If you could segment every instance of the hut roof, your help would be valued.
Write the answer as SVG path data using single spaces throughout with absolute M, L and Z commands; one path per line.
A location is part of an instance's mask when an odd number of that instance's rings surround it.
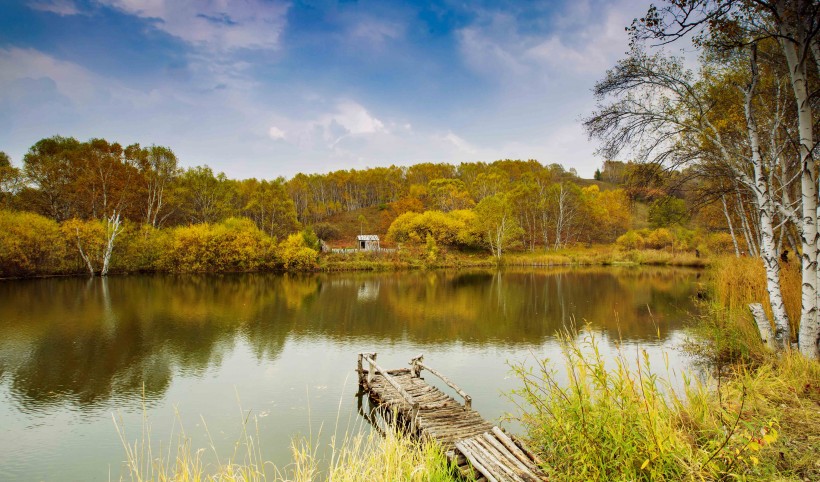
M 358 241 L 379 241 L 379 237 L 376 235 L 358 235 L 357 238 Z

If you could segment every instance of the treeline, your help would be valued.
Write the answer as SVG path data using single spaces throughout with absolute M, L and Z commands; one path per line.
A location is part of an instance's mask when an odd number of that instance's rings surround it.
M 501 160 L 490 163 L 434 164 L 335 171 L 325 174 L 299 174 L 289 180 L 230 179 L 206 166 L 182 168 L 171 148 L 159 146 L 122 145 L 102 139 L 80 140 L 56 136 L 38 141 L 24 156 L 21 169 L 13 166 L 7 156 L 0 155 L 0 227 L 5 233 L 0 241 L 0 276 L 15 276 L 83 270 L 91 272 L 155 270 L 166 271 L 242 271 L 312 267 L 316 256 L 301 249 L 320 250 L 320 239 L 335 244 L 351 243 L 353 235 L 338 224 L 338 217 L 365 209 L 378 214 L 376 222 L 359 218 L 388 243 L 426 245 L 429 250 L 485 250 L 499 258 L 509 249 L 536 251 L 558 249 L 577 243 L 613 243 L 635 226 L 635 203 L 650 203 L 649 218 L 654 229 L 688 222 L 687 208 L 671 180 L 680 174 L 654 171 L 643 165 L 608 161 L 595 177 L 606 182 L 579 179 L 576 173 L 557 164 L 545 166 L 533 160 Z
M 217 223 L 204 223 L 160 229 L 128 222 L 116 229 L 116 255 L 111 256 L 112 227 L 107 220 L 82 220 L 73 218 L 60 223 L 35 213 L 20 211 L 0 210 L 0 277 L 23 277 L 47 274 L 74 274 L 84 272 L 94 275 L 110 272 L 238 272 L 269 270 L 309 270 L 315 268 L 317 255 L 317 240 L 307 232 L 292 234 L 280 242 L 262 231 L 246 218 L 230 218 Z

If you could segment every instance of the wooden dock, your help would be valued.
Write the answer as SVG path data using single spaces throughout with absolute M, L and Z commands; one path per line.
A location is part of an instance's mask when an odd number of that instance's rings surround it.
M 539 466 L 541 461 L 519 441 L 483 419 L 471 406 L 472 399 L 459 387 L 442 374 L 424 364 L 421 354 L 410 361 L 410 368 L 384 370 L 376 363 L 377 353 L 359 353 L 357 369 L 360 387 L 368 395 L 375 406 L 408 428 L 410 434 L 421 439 L 433 440 L 439 443 L 450 461 L 456 465 L 463 475 L 493 482 L 531 482 L 548 480 Z M 453 390 L 463 400 L 463 404 L 425 381 L 421 375 L 424 370 L 437 377 Z

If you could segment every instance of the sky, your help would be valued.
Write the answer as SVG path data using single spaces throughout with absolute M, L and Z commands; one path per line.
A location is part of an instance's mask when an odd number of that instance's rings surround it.
M 580 122 L 595 108 L 591 88 L 629 48 L 625 27 L 646 12 L 648 0 L 571 0 L 530 2 L 519 0 L 402 2 L 385 0 L 305 1 L 231 0 L 0 0 L 0 147 L 19 166 L 25 153 L 38 139 L 57 135 L 171 147 L 184 167 L 206 164 L 232 178 L 271 178 L 346 169 L 431 162 L 491 162 L 498 159 L 535 159 L 544 164 L 558 163 L 588 178 L 602 163 Z

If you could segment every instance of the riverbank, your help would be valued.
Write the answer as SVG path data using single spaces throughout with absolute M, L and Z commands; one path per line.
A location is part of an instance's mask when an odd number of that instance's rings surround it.
M 820 364 L 790 352 L 779 356 L 765 349 L 745 306 L 752 301 L 765 301 L 765 278 L 758 259 L 724 258 L 716 261 L 709 272 L 709 300 L 703 304 L 703 313 L 695 320 L 688 349 L 709 375 L 703 382 L 690 376 L 683 394 L 672 390 L 669 367 L 652 367 L 645 355 L 639 356 L 637 368 L 632 368 L 634 354 L 619 353 L 614 365 L 602 357 L 598 341 L 587 334 L 564 333 L 562 362 L 543 361 L 534 373 L 519 368 L 516 373 L 524 385 L 516 394 L 531 443 L 545 460 L 551 480 L 797 480 L 820 480 L 820 421 L 816 418 L 820 405 Z M 799 295 L 799 276 L 793 276 L 792 267 L 784 266 L 784 292 Z M 566 383 L 555 368 L 566 365 Z M 794 300 L 788 306 L 795 316 Z
M 322 271 L 391 271 L 413 269 L 466 268 L 507 266 L 528 267 L 575 266 L 609 266 L 613 265 L 630 266 L 669 266 L 702 268 L 708 266 L 710 258 L 701 256 L 695 252 L 645 249 L 641 250 L 623 250 L 614 245 L 597 245 L 590 247 L 576 247 L 550 251 L 526 252 L 512 251 L 502 256 L 501 260 L 482 252 L 443 251 L 430 256 L 420 250 L 406 249 L 392 253 L 362 252 L 347 254 L 324 254 L 319 258 L 318 269 Z

